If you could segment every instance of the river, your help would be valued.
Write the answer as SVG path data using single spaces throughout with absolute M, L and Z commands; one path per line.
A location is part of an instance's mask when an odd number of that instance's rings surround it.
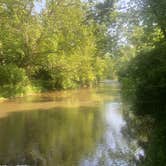
M 92 89 L 85 88 L 77 90 L 73 90 L 53 92 L 39 94 L 18 98 L 0 103 L 0 165 L 4 164 L 9 165 L 18 165 L 20 164 L 38 166 L 118 166 L 135 166 L 136 164 L 135 159 L 138 158 L 138 150 L 137 141 L 129 139 L 123 131 L 126 125 L 126 121 L 124 120 L 119 85 L 114 82 L 101 83 L 97 88 Z

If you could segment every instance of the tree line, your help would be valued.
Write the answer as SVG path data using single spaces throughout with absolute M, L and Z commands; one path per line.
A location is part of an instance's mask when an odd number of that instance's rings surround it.
M 136 135 L 140 138 L 140 142 L 144 147 L 146 154 L 145 160 L 139 165 L 150 166 L 161 166 L 165 165 L 166 161 L 166 152 L 165 148 L 166 144 L 165 142 L 166 138 L 166 129 L 165 127 L 166 121 L 165 117 L 166 113 L 166 106 L 165 102 L 166 92 L 166 1 L 164 0 L 154 1 L 156 0 L 140 0 L 138 1 L 131 1 L 130 3 L 132 7 L 128 11 L 129 14 L 132 10 L 131 17 L 131 24 L 127 27 L 133 29 L 128 34 L 129 43 L 130 47 L 134 48 L 134 52 L 127 63 L 123 63 L 119 72 L 119 78 L 122 83 L 122 87 L 124 99 L 130 101 L 131 109 L 136 116 L 139 117 L 139 121 L 135 119 L 131 122 L 136 124 L 135 125 L 139 126 Z M 145 124 L 150 124 L 147 129 Z M 145 135 L 140 135 L 143 133 Z
M 114 22 L 114 18 L 109 16 L 115 11 L 113 11 L 114 1 L 92 2 L 83 2 L 79 0 L 46 0 L 46 3 L 39 13 L 37 11 L 37 7 L 35 4 L 41 1 L 31 0 L 1 0 L 0 3 L 0 95 L 4 97 L 14 96 L 26 93 L 28 91 L 39 91 L 75 88 L 86 86 L 92 86 L 98 83 L 102 79 L 106 78 L 109 72 L 109 67 L 110 56 L 105 56 L 107 52 L 111 50 L 111 46 L 107 44 L 111 42 L 111 37 L 108 33 L 108 27 Z

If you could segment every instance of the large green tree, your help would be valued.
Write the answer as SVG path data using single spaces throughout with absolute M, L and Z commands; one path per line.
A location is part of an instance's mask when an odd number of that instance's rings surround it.
M 9 0 L 1 0 L 0 3 L 0 48 L 0 65 L 5 67 L 8 73 L 13 67 L 8 67 L 8 65 L 14 65 L 14 67 L 26 71 L 24 72 L 31 83 L 46 89 L 54 89 L 73 88 L 81 86 L 90 86 L 97 83 L 100 79 L 104 78 L 104 72 L 106 69 L 106 58 L 98 54 L 99 41 L 102 41 L 103 33 L 98 34 L 95 29 L 102 30 L 102 29 L 97 22 L 91 21 L 91 18 L 87 18 L 88 4 L 79 0 L 46 0 L 46 4 L 40 12 L 36 12 L 36 0 L 25 0 L 27 1 L 17 0 L 13 1 Z M 13 77 L 9 73 L 8 77 Z M 10 82 L 7 82 L 8 86 L 10 86 Z M 106 22 L 102 24 L 106 26 Z

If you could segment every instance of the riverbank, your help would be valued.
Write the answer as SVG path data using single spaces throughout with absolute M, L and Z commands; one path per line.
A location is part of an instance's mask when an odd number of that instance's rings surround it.
M 5 88 L 3 90 L 1 87 L 0 99 L 0 103 L 14 98 L 27 96 L 34 95 L 35 95 L 42 92 L 43 91 L 41 87 L 32 85 L 28 84 L 30 85 L 28 85 L 24 87 L 22 87 L 23 91 L 21 92 L 16 93 L 12 92 L 8 92 Z
M 0 103 L 6 101 L 8 99 L 6 98 L 0 97 Z
M 71 91 L 69 92 L 80 89 L 94 88 L 100 85 L 100 84 L 104 84 L 108 85 L 107 84 L 115 86 L 120 86 L 119 82 L 116 80 L 104 80 L 92 86 L 84 86 L 75 88 L 61 89 L 57 89 L 53 90 L 43 89 L 43 87 L 38 84 L 30 84 L 25 87 L 24 88 L 23 92 L 15 94 L 14 96 L 10 96 L 10 95 L 9 93 L 8 97 L 4 97 L 4 96 L 0 94 L 0 102 L 6 101 L 14 98 L 21 97 L 32 96 L 41 95 L 43 93 L 49 93 L 56 92 L 54 93 L 65 91 Z
M 34 93 L 30 95 L 25 95 L 21 97 L 17 97 L 9 99 L 7 99 L 3 102 L 0 103 L 0 118 L 2 117 L 6 117 L 9 113 L 14 112 L 21 112 L 34 110 L 45 110 L 57 108 L 70 108 L 74 109 L 84 107 L 90 108 L 91 107 L 97 107 L 100 105 L 104 104 L 105 101 L 112 101 L 116 100 L 119 101 L 120 97 L 119 92 L 120 90 L 118 85 L 114 85 L 98 84 L 100 85 L 94 88 L 84 88 L 65 90 L 57 91 L 53 91 L 38 93 Z
M 131 146 L 132 142 L 130 139 L 130 145 L 128 138 L 121 133 L 125 124 L 123 117 L 123 113 L 121 109 L 122 105 L 120 97 L 120 90 L 118 85 L 106 84 L 101 83 L 97 88 L 83 88 L 72 90 L 59 91 L 46 93 L 42 93 L 36 96 L 24 97 L 14 99 L 0 104 L 0 148 L 0 158 L 2 162 L 11 165 L 19 163 L 24 164 L 35 165 L 38 161 L 39 165 L 54 165 L 54 163 L 65 166 L 78 164 L 77 165 L 83 166 L 100 164 L 105 165 L 117 163 L 119 165 L 135 165 L 133 160 L 136 147 Z

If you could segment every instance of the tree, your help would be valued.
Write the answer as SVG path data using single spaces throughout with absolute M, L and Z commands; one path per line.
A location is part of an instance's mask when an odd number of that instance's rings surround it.
M 28 0 L 24 1 L 18 0 L 14 2 L 10 0 L 5 1 L 1 0 L 0 5 L 1 18 L 0 23 L 0 64 L 6 67 L 11 64 L 21 69 L 25 70 L 27 76 L 31 83 L 41 87 L 43 89 L 60 89 L 75 88 L 81 86 L 90 86 L 96 83 L 105 76 L 104 72 L 106 68 L 106 59 L 97 54 L 97 47 L 98 39 L 97 34 L 94 33 L 96 25 L 92 22 L 87 24 L 86 19 L 87 4 L 78 0 L 68 1 L 70 0 L 47 0 L 44 9 L 39 13 L 35 13 L 35 0 Z

